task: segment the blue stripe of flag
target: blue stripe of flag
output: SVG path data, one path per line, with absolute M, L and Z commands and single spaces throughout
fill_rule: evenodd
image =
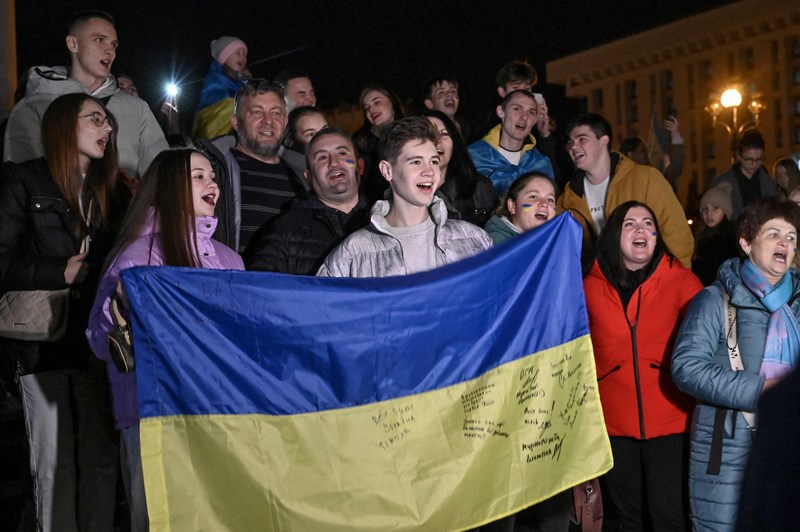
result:
M 122 273 L 131 304 L 141 416 L 224 414 L 253 414 L 290 415 L 366 404 L 425 392 L 469 380 L 507 362 L 572 340 L 589 333 L 580 273 L 581 227 L 568 215 L 562 215 L 541 228 L 474 257 L 431 271 L 409 276 L 377 279 L 334 279 L 255 272 L 240 272 L 164 267 L 139 267 Z

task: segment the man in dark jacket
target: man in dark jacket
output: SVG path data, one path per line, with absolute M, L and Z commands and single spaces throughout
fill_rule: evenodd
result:
M 729 183 L 732 189 L 731 196 L 733 210 L 731 220 L 736 221 L 742 214 L 745 207 L 757 199 L 763 197 L 773 196 L 777 194 L 776 186 L 763 165 L 765 149 L 765 142 L 760 132 L 755 129 L 749 129 L 743 133 L 738 142 L 736 155 L 737 160 L 728 171 L 715 178 L 708 188 L 712 188 L 723 182 Z
M 368 223 L 365 200 L 359 197 L 358 191 L 362 165 L 358 159 L 352 140 L 344 131 L 333 127 L 325 127 L 314 136 L 306 149 L 308 168 L 305 174 L 310 183 L 313 192 L 308 197 L 294 199 L 289 210 L 262 227 L 253 237 L 244 255 L 245 264 L 248 270 L 258 270 L 307 275 L 314 275 L 329 252 L 348 235 Z

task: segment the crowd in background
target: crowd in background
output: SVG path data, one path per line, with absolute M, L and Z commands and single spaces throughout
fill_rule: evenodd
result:
M 762 392 L 791 393 L 789 376 L 800 358 L 800 279 L 795 268 L 800 211 L 800 171 L 796 160 L 783 156 L 768 170 L 763 135 L 754 127 L 741 133 L 730 168 L 711 182 L 699 201 L 702 224 L 693 232 L 674 191 L 682 177 L 684 142 L 675 114 L 663 121 L 670 141 L 662 159 L 651 162 L 642 139 L 631 138 L 614 147 L 611 124 L 602 116 L 584 112 L 557 130 L 530 64 L 515 60 L 499 68 L 496 81 L 497 104 L 483 124 L 471 124 L 458 113 L 460 81 L 444 73 L 421 83 L 424 109 L 407 110 L 390 87 L 373 83 L 359 92 L 365 123 L 352 135 L 332 125 L 316 104 L 315 84 L 305 70 L 290 68 L 271 80 L 253 78 L 247 68 L 248 47 L 241 38 L 226 35 L 210 41 L 211 60 L 190 133 L 175 129 L 177 109 L 168 101 L 154 112 L 139 96 L 131 76 L 110 74 L 118 45 L 113 17 L 98 10 L 76 14 L 66 33 L 70 67 L 31 67 L 24 92 L 5 125 L 0 193 L 0 292 L 68 289 L 71 295 L 67 333 L 48 342 L 0 339 L 3 381 L 9 384 L 6 401 L 20 397 L 29 451 L 34 503 L 20 525 L 46 530 L 114 530 L 118 472 L 131 520 L 121 526 L 138 532 L 149 528 L 139 445 L 136 374 L 113 365 L 106 338 L 115 324 L 113 304 L 128 310 L 119 272 L 140 265 L 262 270 L 302 275 L 369 277 L 410 274 L 435 268 L 507 242 L 567 212 L 583 229 L 581 266 L 600 394 L 615 465 L 602 479 L 609 530 L 721 530 L 782 523 L 780 499 L 747 483 L 763 480 L 776 422 L 756 431 Z M 569 530 L 573 511 L 570 491 L 480 530 Z M 757 473 L 747 471 L 750 455 L 762 459 Z M 786 401 L 772 400 L 771 409 L 781 409 Z

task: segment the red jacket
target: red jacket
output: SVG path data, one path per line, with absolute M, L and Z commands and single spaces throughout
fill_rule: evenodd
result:
M 670 363 L 673 344 L 689 302 L 703 287 L 695 275 L 676 260 L 664 256 L 656 269 L 633 294 L 628 305 L 626 319 L 619 293 L 605 277 L 596 261 L 584 280 L 591 335 L 597 368 L 599 389 L 606 425 L 610 436 L 623 436 L 644 439 L 687 432 L 694 400 L 678 390 L 672 380 Z

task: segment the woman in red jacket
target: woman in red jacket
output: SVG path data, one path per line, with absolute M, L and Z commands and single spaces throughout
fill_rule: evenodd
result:
M 656 218 L 651 209 L 641 202 L 629 201 L 621 205 L 610 215 L 598 241 L 598 257 L 584 280 L 592 342 L 594 347 L 600 396 L 614 457 L 614 467 L 604 478 L 604 488 L 608 494 L 606 504 L 613 506 L 623 530 L 643 530 L 650 521 L 653 531 L 688 529 L 686 499 L 686 439 L 693 400 L 679 391 L 672 381 L 669 363 L 675 337 L 689 302 L 702 288 L 702 284 L 669 253 L 661 237 Z

